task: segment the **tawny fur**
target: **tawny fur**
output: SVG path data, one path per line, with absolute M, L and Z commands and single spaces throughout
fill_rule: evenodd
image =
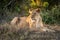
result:
M 14 17 L 10 24 L 12 25 L 16 25 L 18 22 L 19 18 L 18 17 Z
M 29 27 L 32 28 L 34 26 L 31 26 L 35 24 L 35 27 L 43 27 L 43 24 L 42 19 L 40 15 L 40 11 L 39 13 L 40 9 L 32 9 L 30 10 L 29 8 L 29 13 L 31 14 L 27 17 L 26 22 L 29 23 Z
M 40 9 L 38 8 L 36 9 L 32 9 L 30 10 L 29 8 L 29 13 L 31 14 L 27 17 L 26 21 L 29 25 L 30 28 L 36 27 L 34 28 L 39 29 L 43 31 L 55 31 L 50 29 L 49 29 L 46 27 L 44 27 L 41 15 L 40 14 Z
M 33 28 L 34 27 L 43 31 L 48 31 L 46 30 L 51 31 L 53 31 L 49 29 L 45 27 L 44 27 L 41 15 L 40 14 L 40 9 L 38 8 L 36 9 L 29 9 L 29 11 L 30 15 L 27 17 L 15 17 L 11 22 L 11 24 L 16 25 L 14 24 L 18 24 L 20 26 L 26 26 L 28 23 L 29 27 L 29 28 Z

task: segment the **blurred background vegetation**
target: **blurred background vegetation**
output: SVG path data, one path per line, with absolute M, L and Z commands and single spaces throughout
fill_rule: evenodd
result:
M 28 16 L 29 15 L 28 10 L 28 9 L 32 7 L 33 8 L 41 8 L 41 15 L 43 19 L 44 23 L 51 24 L 60 24 L 60 0 L 0 0 L 0 23 L 7 22 L 11 21 L 13 18 L 13 17 L 18 16 Z

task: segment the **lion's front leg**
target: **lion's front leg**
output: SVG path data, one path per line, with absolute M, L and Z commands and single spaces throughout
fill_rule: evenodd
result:
M 33 24 L 31 22 L 30 21 L 29 26 L 31 29 Z
M 29 25 L 31 29 L 34 25 L 35 21 L 35 20 L 30 19 L 32 20 L 29 21 Z

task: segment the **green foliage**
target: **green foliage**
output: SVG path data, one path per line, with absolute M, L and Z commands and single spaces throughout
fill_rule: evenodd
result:
M 48 7 L 49 3 L 48 2 L 44 2 L 43 5 L 43 7 Z
M 54 23 L 52 16 L 49 14 L 51 13 L 45 12 L 43 16 L 43 21 L 48 24 L 49 23 L 50 24 Z
M 43 21 L 48 24 L 60 23 L 60 10 L 59 6 L 55 6 L 50 10 L 44 11 L 46 10 L 42 11 L 43 15 L 42 13 Z
M 20 7 L 19 6 L 15 6 L 15 11 L 20 12 Z

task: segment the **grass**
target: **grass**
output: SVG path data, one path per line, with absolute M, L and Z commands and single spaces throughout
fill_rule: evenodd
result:
M 0 40 L 60 40 L 59 38 L 60 36 L 60 32 L 59 31 L 53 32 L 46 32 L 34 31 L 30 30 L 27 28 L 21 28 L 15 25 L 16 26 L 13 26 L 7 23 L 3 24 L 0 24 Z

